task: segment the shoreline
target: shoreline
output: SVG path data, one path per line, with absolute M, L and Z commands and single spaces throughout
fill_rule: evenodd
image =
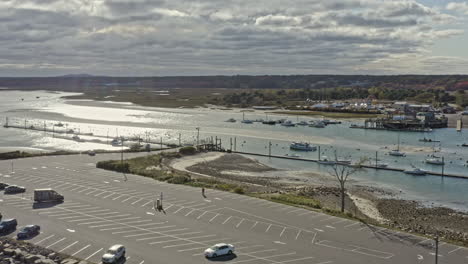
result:
M 436 205 L 409 199 L 402 199 L 397 192 L 383 188 L 363 184 L 358 181 L 351 179 L 347 183 L 345 211 L 360 219 L 367 219 L 372 222 L 411 233 L 417 233 L 423 235 L 439 235 L 446 240 L 459 242 L 468 245 L 468 214 L 462 211 Z M 275 169 L 266 167 L 258 161 L 251 158 L 236 154 L 219 153 L 215 155 L 203 153 L 195 156 L 184 157 L 182 161 L 175 159 L 170 162 L 170 166 L 189 173 L 224 180 L 236 181 L 245 184 L 258 184 L 268 188 L 257 195 L 269 193 L 297 193 L 304 197 L 312 198 L 320 202 L 323 210 L 338 210 L 336 206 L 339 202 L 339 192 L 337 180 L 329 175 Z M 236 171 L 224 166 L 228 161 L 234 163 L 241 161 Z M 256 168 L 260 171 L 254 171 L 247 168 Z

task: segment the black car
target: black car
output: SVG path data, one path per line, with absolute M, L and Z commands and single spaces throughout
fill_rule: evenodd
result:
M 7 194 L 22 193 L 26 191 L 26 188 L 21 186 L 11 185 L 7 187 L 6 187 L 4 191 L 5 194 Z
M 0 222 L 0 233 L 5 233 L 16 229 L 17 224 L 17 220 L 15 219 L 7 219 Z
M 6 188 L 6 187 L 10 185 L 6 183 L 1 183 L 0 181 L 0 190 L 2 190 Z
M 18 232 L 17 237 L 18 239 L 22 239 L 29 238 L 33 236 L 38 235 L 40 231 L 40 226 L 36 225 L 28 225 L 24 227 Z

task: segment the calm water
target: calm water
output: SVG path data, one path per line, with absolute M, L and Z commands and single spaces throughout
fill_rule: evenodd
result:
M 363 157 L 374 158 L 377 150 L 382 163 L 388 163 L 390 167 L 407 168 L 414 166 L 427 170 L 441 172 L 441 166 L 426 165 L 423 161 L 434 149 L 441 150 L 437 155 L 444 156 L 446 164 L 444 172 L 467 175 L 468 148 L 459 147 L 463 142 L 468 143 L 468 131 L 459 133 L 452 129 L 438 129 L 431 133 L 400 133 L 401 150 L 407 153 L 407 157 L 401 158 L 391 157 L 385 154 L 391 149 L 396 148 L 398 133 L 390 131 L 380 131 L 349 129 L 349 124 L 362 121 L 346 121 L 340 125 L 331 125 L 325 128 L 269 126 L 260 123 L 248 124 L 223 122 L 229 118 L 242 119 L 242 114 L 239 110 L 181 109 L 147 108 L 126 103 L 96 102 L 84 100 L 66 101 L 60 98 L 64 93 L 0 91 L 0 120 L 3 125 L 6 116 L 14 123 L 23 125 L 26 118 L 26 126 L 44 127 L 44 120 L 49 120 L 45 125 L 50 128 L 59 121 L 66 124 L 66 128 L 112 137 L 120 135 L 150 137 L 154 140 L 162 138 L 164 142 L 178 143 L 179 133 L 183 142 L 195 144 L 197 133 L 196 127 L 200 127 L 200 140 L 213 136 L 221 138 L 225 148 L 230 148 L 230 138 L 237 138 L 237 150 L 268 154 L 268 142 L 272 141 L 272 154 L 277 155 L 292 154 L 288 146 L 293 141 L 305 141 L 321 146 L 322 156 L 333 158 L 335 151 L 342 157 L 356 161 Z M 468 180 L 427 176 L 411 176 L 396 172 L 368 170 L 354 175 L 353 178 L 363 184 L 386 187 L 402 193 L 404 197 L 468 210 Z M 49 150 L 56 149 L 81 150 L 92 149 L 114 149 L 110 145 L 92 143 L 80 143 L 68 140 L 54 138 L 48 133 L 16 129 L 7 129 L 0 127 L 0 148 L 25 147 Z M 317 172 L 328 173 L 329 168 L 313 163 L 275 159 L 261 158 L 260 160 L 274 167 L 301 171 L 305 170 Z M 245 117 L 249 119 L 267 119 L 264 112 L 246 112 Z M 269 115 L 271 119 L 287 118 L 292 121 L 303 120 L 308 121 L 314 118 L 303 118 Z M 417 140 L 424 137 L 440 140 L 440 144 L 424 143 Z M 318 152 L 298 153 L 305 158 L 318 158 Z

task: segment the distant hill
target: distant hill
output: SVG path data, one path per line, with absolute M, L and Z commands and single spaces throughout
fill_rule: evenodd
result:
M 97 76 L 86 74 L 71 74 L 57 77 L 0 78 L 0 87 L 6 87 L 14 89 L 25 89 L 32 90 L 39 89 L 69 91 L 83 91 L 96 88 L 103 89 L 111 89 L 115 87 L 123 89 L 147 88 L 151 89 L 172 88 L 214 88 L 259 89 L 318 89 L 338 87 L 358 87 L 362 88 L 381 87 L 392 89 L 398 89 L 407 88 L 421 90 L 437 88 L 448 90 L 467 89 L 468 75 L 393 75 L 383 76 L 361 75 L 275 75 L 253 76 L 242 75 L 228 76 L 198 76 L 152 77 L 119 77 Z

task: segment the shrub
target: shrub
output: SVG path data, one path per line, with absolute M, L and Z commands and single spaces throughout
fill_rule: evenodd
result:
M 110 170 L 125 173 L 129 173 L 130 171 L 130 166 L 128 162 L 121 163 L 120 161 L 101 161 L 96 164 L 97 169 L 98 168 L 101 168 L 106 170 Z
M 188 177 L 180 175 L 175 175 L 177 176 L 172 177 L 166 181 L 169 183 L 176 184 L 182 184 L 186 183 L 191 179 Z
M 239 186 L 235 188 L 234 187 L 234 192 L 238 194 L 244 194 L 245 192 L 243 188 Z
M 180 148 L 179 153 L 183 155 L 194 155 L 196 152 L 196 148 L 192 146 L 188 146 L 186 147 Z

